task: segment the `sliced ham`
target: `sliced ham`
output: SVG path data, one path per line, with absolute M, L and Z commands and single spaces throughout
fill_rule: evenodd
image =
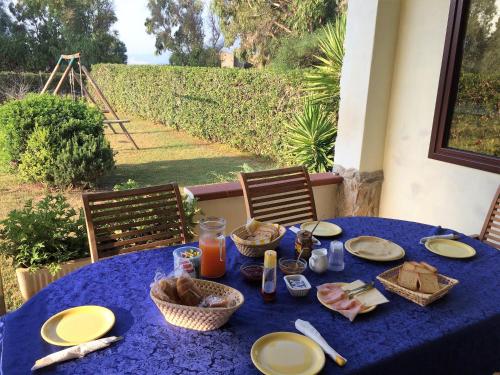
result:
M 337 291 L 332 291 L 325 295 L 323 299 L 326 304 L 331 305 L 338 303 L 336 302 L 341 301 L 345 299 L 346 295 L 344 291 L 343 290 L 339 290 Z
M 346 317 L 352 322 L 361 310 L 363 306 L 362 303 L 357 300 L 353 299 L 354 300 L 350 300 L 353 302 L 348 309 L 337 310 L 339 313 Z
M 339 289 L 342 290 L 339 286 L 335 285 L 336 284 L 326 283 L 328 284 L 324 284 L 317 286 L 317 290 L 321 293 L 319 294 L 327 293 L 331 291 L 334 291 Z
M 341 287 L 331 283 L 327 283 L 329 284 L 324 284 L 317 287 L 319 293 L 323 302 L 333 309 L 349 319 L 351 323 L 363 307 L 362 303 L 355 299 L 349 299 L 347 295 Z

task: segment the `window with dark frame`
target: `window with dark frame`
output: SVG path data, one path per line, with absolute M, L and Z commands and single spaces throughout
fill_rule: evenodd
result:
M 433 125 L 429 154 L 430 158 L 497 173 L 500 173 L 500 21 L 500 0 L 450 0 L 450 9 Z

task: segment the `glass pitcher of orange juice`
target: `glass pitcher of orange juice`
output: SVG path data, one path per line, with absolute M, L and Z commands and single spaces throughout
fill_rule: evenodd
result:
M 208 217 L 200 220 L 200 228 L 199 245 L 202 251 L 201 266 L 201 276 L 208 278 L 216 278 L 221 277 L 225 274 L 226 258 L 226 244 L 225 235 L 226 221 L 224 218 L 214 217 Z

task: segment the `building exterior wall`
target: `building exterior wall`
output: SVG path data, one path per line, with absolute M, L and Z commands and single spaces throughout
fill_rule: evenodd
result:
M 384 178 L 380 204 L 380 216 L 404 219 L 452 228 L 470 234 L 479 232 L 494 194 L 500 182 L 500 175 L 427 158 L 429 146 L 449 9 L 449 0 L 402 0 L 401 4 L 399 28 L 392 80 L 391 94 L 388 111 L 383 167 Z

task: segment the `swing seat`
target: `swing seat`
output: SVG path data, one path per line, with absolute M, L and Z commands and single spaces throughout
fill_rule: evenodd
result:
M 104 124 L 123 123 L 129 123 L 132 121 L 128 119 L 108 119 L 103 121 Z

